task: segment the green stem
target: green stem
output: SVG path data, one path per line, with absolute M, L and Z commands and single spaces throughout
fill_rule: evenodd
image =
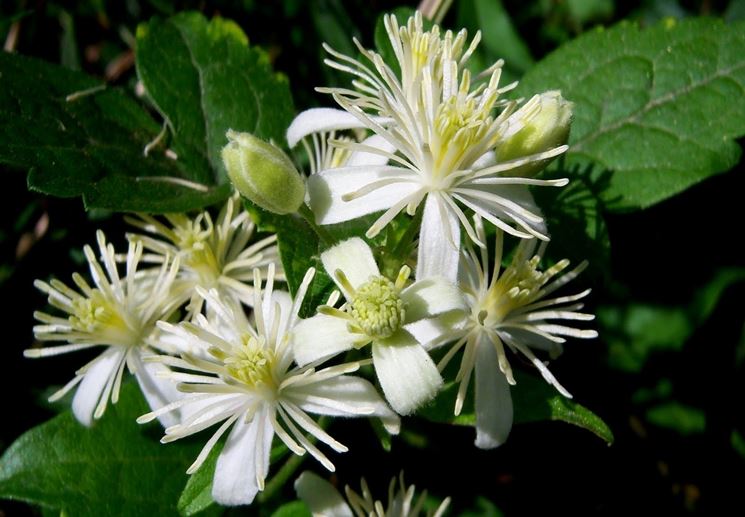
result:
M 298 210 L 298 213 L 314 231 L 325 246 L 330 246 L 335 242 L 331 234 L 322 227 L 316 224 L 314 215 L 308 206 L 303 203 Z
M 415 237 L 419 235 L 424 205 L 426 203 L 421 203 L 405 232 L 392 251 L 392 255 L 404 262 L 408 258 L 407 253 L 411 244 Z

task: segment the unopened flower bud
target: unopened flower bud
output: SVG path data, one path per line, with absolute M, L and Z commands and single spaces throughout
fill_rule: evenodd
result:
M 303 179 L 289 158 L 281 149 L 250 134 L 229 130 L 226 135 L 230 141 L 222 150 L 222 157 L 229 177 L 234 186 L 241 194 L 260 207 L 273 213 L 284 214 L 296 212 L 304 201 L 305 187 Z
M 506 120 L 503 139 L 496 147 L 497 161 L 502 162 L 538 154 L 558 147 L 566 143 L 568 139 L 572 114 L 573 103 L 565 100 L 559 91 L 555 90 L 533 96 L 529 101 Z M 510 175 L 527 177 L 535 174 L 547 165 L 548 159 L 533 162 L 510 170 Z

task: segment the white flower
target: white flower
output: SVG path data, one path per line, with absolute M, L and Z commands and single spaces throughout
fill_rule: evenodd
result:
M 348 449 L 327 434 L 307 413 L 345 417 L 374 416 L 381 418 L 389 432 L 398 433 L 399 421 L 369 382 L 361 378 L 345 375 L 359 369 L 357 362 L 316 370 L 317 363 L 300 368 L 293 366 L 288 336 L 298 319 L 297 314 L 314 271 L 308 272 L 293 303 L 288 294 L 273 290 L 274 274 L 270 264 L 265 290 L 262 294 L 260 273 L 254 269 L 254 326 L 249 321 L 239 305 L 223 303 L 215 289 L 208 292 L 198 288 L 214 311 L 214 322 L 199 314 L 195 323 L 183 322 L 178 326 L 160 322 L 161 329 L 184 341 L 183 349 L 202 348 L 202 358 L 185 352 L 178 358 L 163 356 L 156 359 L 166 364 L 192 373 L 172 372 L 167 376 L 180 383 L 178 389 L 190 394 L 171 405 L 143 416 L 137 421 L 142 423 L 181 407 L 184 417 L 180 423 L 165 429 L 164 443 L 185 437 L 222 422 L 187 472 L 192 473 L 200 467 L 217 441 L 228 429 L 233 428 L 217 461 L 211 496 L 222 505 L 249 504 L 263 487 L 268 470 L 272 438 L 276 434 L 294 454 L 302 455 L 308 452 L 330 470 L 334 470 L 333 464 L 307 437 L 306 432 L 339 453 Z
M 553 359 L 561 353 L 564 336 L 583 338 L 596 338 L 598 333 L 593 330 L 584 330 L 564 325 L 560 321 L 589 321 L 595 319 L 593 315 L 579 312 L 583 306 L 579 301 L 590 293 L 590 289 L 568 296 L 548 297 L 555 291 L 579 275 L 587 265 L 585 261 L 569 273 L 559 274 L 570 264 L 566 258 L 542 272 L 538 268 L 546 243 L 536 252 L 536 240 L 521 240 L 508 267 L 500 273 L 503 247 L 503 233 L 497 229 L 493 271 L 490 276 L 487 249 L 480 249 L 480 259 L 469 245 L 464 251 L 461 266 L 461 287 L 465 295 L 471 314 L 460 339 L 449 350 L 438 366 L 442 370 L 454 355 L 463 348 L 463 355 L 456 379 L 460 384 L 455 407 L 455 415 L 460 413 L 472 373 L 475 369 L 476 445 L 481 448 L 492 448 L 504 443 L 511 428 L 513 415 L 509 384 L 516 384 L 505 351 L 505 345 L 515 353 L 521 353 L 538 368 L 545 380 L 557 388 L 565 397 L 572 397 L 557 381 L 542 361 L 536 357 L 531 348 L 546 351 Z M 474 217 L 475 227 L 480 240 L 486 240 L 481 218 Z
M 403 210 L 412 216 L 421 202 L 425 202 L 423 215 L 416 277 L 422 279 L 432 275 L 442 275 L 453 281 L 457 277 L 461 225 L 473 241 L 482 246 L 464 211 L 470 209 L 503 230 L 518 237 L 547 239 L 543 219 L 528 190 L 528 185 L 565 186 L 567 179 L 547 180 L 506 175 L 513 169 L 559 155 L 568 148 L 564 145 L 501 162 L 496 162 L 494 150 L 504 140 L 519 130 L 530 116 L 523 112 L 512 120 L 517 102 L 500 100 L 500 95 L 515 86 L 498 87 L 503 62 L 497 62 L 473 80 L 465 65 L 479 42 L 479 33 L 466 48 L 466 32 L 440 34 L 438 26 L 424 32 L 421 15 L 417 13 L 405 26 L 399 27 L 394 16 L 385 16 L 385 26 L 401 71 L 399 78 L 378 54 L 356 44 L 366 63 L 325 48 L 334 58 L 325 60 L 328 65 L 353 75 L 355 90 L 340 88 L 318 89 L 332 94 L 337 103 L 387 144 L 388 149 L 355 143 L 333 142 L 354 151 L 362 151 L 382 156 L 390 164 L 339 167 L 325 170 L 309 178 L 308 189 L 311 208 L 320 224 L 341 222 L 378 211 L 385 210 L 367 232 L 367 237 L 373 237 Z
M 141 278 L 137 273 L 143 250 L 142 243 L 130 243 L 126 259 L 126 273 L 123 279 L 118 273 L 113 246 L 106 244 L 103 232 L 97 231 L 97 238 L 104 270 L 88 245 L 84 249 L 94 283 L 93 288 L 77 272 L 72 277 L 80 293 L 56 279 L 48 283 L 37 280 L 35 286 L 48 295 L 48 303 L 70 315 L 62 318 L 37 311 L 33 316 L 42 323 L 33 327 L 36 338 L 43 341 L 66 341 L 70 344 L 24 350 L 24 356 L 33 358 L 46 357 L 98 346 L 107 347 L 102 353 L 77 371 L 74 379 L 50 397 L 50 401 L 58 400 L 74 387 L 79 385 L 72 402 L 72 410 L 78 420 L 87 426 L 103 415 L 110 398 L 112 403 L 117 403 L 125 365 L 135 376 L 151 408 L 158 408 L 181 396 L 170 383 L 162 381 L 156 374 L 167 369 L 161 364 L 143 363 L 142 357 L 154 354 L 152 346 L 158 346 L 156 322 L 169 316 L 180 304 L 179 299 L 173 295 L 172 288 L 179 266 L 178 258 L 172 261 L 167 254 L 157 274 Z M 174 423 L 177 415 L 168 415 L 160 420 L 165 426 Z
M 387 163 L 388 159 L 385 152 L 389 153 L 394 150 L 383 138 L 377 135 L 373 135 L 363 140 L 360 144 L 361 149 L 374 148 L 376 152 L 369 152 L 365 150 L 352 151 L 344 146 L 348 143 L 357 142 L 357 140 L 346 136 L 337 137 L 337 131 L 358 130 L 366 128 L 356 117 L 344 111 L 326 108 L 312 108 L 300 113 L 289 126 L 286 137 L 290 147 L 295 147 L 301 141 L 309 159 L 311 176 L 323 170 L 347 166 L 380 165 Z M 372 117 L 379 123 L 387 123 L 391 120 L 378 117 Z M 384 150 L 384 155 L 379 153 Z
M 463 314 L 464 304 L 460 291 L 452 284 L 441 278 L 431 277 L 405 287 L 410 271 L 407 266 L 403 266 L 395 282 L 381 275 L 369 246 L 361 238 L 353 238 L 342 242 L 322 253 L 321 258 L 324 267 L 341 291 L 347 302 L 340 310 L 326 305 L 319 308 L 318 314 L 299 323 L 294 332 L 294 349 L 296 362 L 301 365 L 328 358 L 345 351 L 372 343 L 372 359 L 378 379 L 389 403 L 399 414 L 408 414 L 433 397 L 442 385 L 442 379 L 429 355 L 421 345 L 449 330 L 432 324 L 432 319 L 445 318 L 456 320 Z M 416 327 L 418 340 L 412 333 Z
M 240 208 L 240 198 L 236 192 L 225 204 L 214 223 L 209 213 L 205 211 L 192 218 L 182 213 L 165 215 L 170 227 L 150 215 L 141 215 L 137 218 L 127 218 L 128 222 L 157 238 L 140 234 L 127 235 L 130 240 L 142 242 L 145 249 L 152 253 L 145 256 L 145 260 L 158 263 L 163 261 L 163 256 L 179 256 L 181 267 L 177 281 L 177 290 L 184 295 L 184 301 L 190 299 L 189 312 L 193 315 L 201 311 L 204 300 L 195 289 L 197 285 L 205 289 L 216 288 L 221 296 L 251 306 L 253 302 L 253 291 L 248 283 L 253 277 L 253 268 L 265 268 L 270 264 L 280 265 L 275 234 L 250 244 L 255 232 L 255 226 L 246 211 Z M 280 267 L 279 279 L 284 279 Z
M 364 478 L 361 481 L 361 487 L 362 495 L 356 494 L 349 486 L 345 486 L 346 501 L 336 489 L 329 482 L 310 472 L 306 471 L 301 474 L 295 482 L 295 489 L 297 494 L 308 506 L 314 517 L 417 517 L 424 511 L 424 504 L 427 498 L 427 491 L 422 492 L 415 500 L 415 486 L 411 485 L 407 488 L 404 482 L 403 473 L 399 476 L 398 491 L 396 484 L 396 478 L 391 479 L 388 492 L 388 503 L 385 507 L 382 502 L 374 499 Z M 446 511 L 450 501 L 449 496 L 433 511 L 428 511 L 423 514 L 429 517 L 441 517 Z

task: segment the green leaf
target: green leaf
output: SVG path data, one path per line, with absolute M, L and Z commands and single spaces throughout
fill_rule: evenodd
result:
M 564 397 L 541 378 L 530 374 L 516 376 L 517 384 L 511 390 L 513 402 L 515 424 L 551 420 L 569 423 L 590 431 L 611 445 L 614 439 L 612 431 L 602 419 L 580 404 Z M 433 402 L 418 411 L 418 415 L 436 422 L 474 426 L 476 421 L 472 394 L 466 398 L 462 412 L 457 417 L 452 414 L 459 384 L 450 381 Z
M 496 58 L 503 58 L 507 67 L 521 73 L 529 69 L 534 63 L 533 59 L 527 46 L 515 28 L 509 15 L 500 0 L 473 0 L 484 47 Z
M 582 36 L 560 48 L 538 64 L 525 76 L 517 91 L 517 95 L 524 96 L 551 89 L 560 89 L 565 97 L 576 104 L 567 157 L 568 164 L 593 165 L 595 178 L 609 171 L 613 173 L 601 195 L 610 210 L 629 210 L 647 207 L 676 194 L 712 175 L 726 171 L 738 162 L 741 150 L 735 139 L 745 135 L 745 103 L 732 101 L 741 98 L 745 87 L 745 25 L 741 23 L 730 25 L 712 19 L 695 19 L 677 22 L 670 19 L 650 29 L 642 29 L 625 23 L 608 30 L 599 29 Z
M 543 211 L 551 236 L 551 243 L 548 249 L 551 256 L 558 259 L 569 258 L 574 265 L 586 260 L 590 262 L 588 272 L 597 278 L 604 278 L 609 275 L 610 251 L 610 242 L 607 228 L 603 216 L 600 202 L 586 183 L 587 179 L 579 174 L 570 174 L 571 180 L 568 186 L 561 188 L 540 187 L 531 189 L 536 201 Z M 567 177 L 566 173 L 556 174 L 544 174 L 545 177 Z
M 580 404 L 564 397 L 556 392 L 555 388 L 546 383 L 543 379 L 533 375 L 524 375 L 517 378 L 517 384 L 512 390 L 515 412 L 515 423 L 521 423 L 534 422 L 547 420 L 562 421 L 590 431 L 610 445 L 615 440 L 612 431 L 602 419 L 591 411 Z
M 272 73 L 267 54 L 254 47 L 249 47 L 247 37 L 234 22 L 217 17 L 208 21 L 199 13 L 185 12 L 165 20 L 156 18 L 138 27 L 136 60 L 137 72 L 150 98 L 167 121 L 174 134 L 173 148 L 184 163 L 199 176 L 194 180 L 208 185 L 227 182 L 220 151 L 227 142 L 225 134 L 228 129 L 250 133 L 257 137 L 283 143 L 286 130 L 294 114 L 292 100 L 286 78 Z
M 647 420 L 654 425 L 676 431 L 682 435 L 700 434 L 704 432 L 706 427 L 706 418 L 705 414 L 702 410 L 676 402 L 668 402 L 656 406 L 647 410 L 645 415 Z
M 614 8 L 614 4 L 613 0 L 567 0 L 567 7 L 572 20 L 579 26 L 583 26 L 594 20 L 607 19 L 611 18 Z
M 73 516 L 128 515 L 177 515 L 175 504 L 186 479 L 185 471 L 198 452 L 198 447 L 181 444 L 161 445 L 158 440 L 163 431 L 156 425 L 144 427 L 137 424 L 135 419 L 149 410 L 134 382 L 123 385 L 119 402 L 108 409 L 104 417 L 89 429 L 78 423 L 69 411 L 25 433 L 7 449 L 0 460 L 0 497 L 20 500 L 61 510 Z
M 295 501 L 286 503 L 279 507 L 276 511 L 271 514 L 271 517 L 311 517 L 311 513 L 307 505 L 302 501 Z
M 244 205 L 261 231 L 276 233 L 280 257 L 290 293 L 294 297 L 308 269 L 314 267 L 315 274 L 299 312 L 301 317 L 308 317 L 314 314 L 317 306 L 325 302 L 333 289 L 333 281 L 326 274 L 320 260 L 319 237 L 306 221 L 296 214 L 282 215 L 273 214 L 258 207 L 249 201 L 244 199 Z
M 224 446 L 224 442 L 219 442 L 210 452 L 207 458 L 197 471 L 190 476 L 178 500 L 177 507 L 180 514 L 186 516 L 191 516 L 203 511 L 213 505 L 214 501 L 211 495 L 212 485 L 215 470 L 218 457 Z
M 142 150 L 160 132 L 160 127 L 138 103 L 118 88 L 106 88 L 103 83 L 84 74 L 34 59 L 7 53 L 0 53 L 0 76 L 4 85 L 0 92 L 0 117 L 4 122 L 0 128 L 0 163 L 29 170 L 28 187 L 47 194 L 63 197 L 82 196 L 86 207 L 157 212 L 182 211 L 197 208 L 216 202 L 227 195 L 227 189 L 209 189 L 204 192 L 185 187 L 164 178 L 193 181 L 198 179 L 183 167 L 181 161 L 168 159 L 162 151 L 154 150 L 145 158 Z
M 353 22 L 343 4 L 340 0 L 327 0 L 322 2 L 313 2 L 309 4 L 314 27 L 321 40 L 328 44 L 335 50 L 349 56 L 355 55 L 357 50 L 353 43 L 352 38 L 354 34 L 350 34 L 350 28 L 354 26 Z

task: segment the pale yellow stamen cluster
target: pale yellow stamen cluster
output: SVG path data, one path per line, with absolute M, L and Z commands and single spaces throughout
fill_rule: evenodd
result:
M 103 326 L 113 323 L 115 319 L 124 322 L 116 316 L 116 312 L 109 307 L 106 301 L 97 289 L 91 294 L 91 298 L 79 298 L 72 301 L 72 306 L 74 313 L 69 316 L 70 323 L 74 329 L 85 332 L 94 332 L 98 330 Z
M 354 297 L 349 306 L 349 311 L 356 322 L 367 335 L 374 338 L 387 338 L 400 328 L 404 320 L 405 312 L 405 306 L 399 295 L 399 291 L 393 282 L 387 278 L 379 276 L 371 279 L 356 290 Z
M 562 260 L 544 271 L 539 270 L 539 265 L 541 258 L 538 254 L 527 260 L 517 261 L 505 270 L 500 278 L 495 282 L 485 298 L 485 302 L 480 308 L 488 313 L 481 323 L 490 326 L 497 326 L 511 313 L 517 309 L 533 302 L 541 296 L 540 290 L 556 275 L 564 270 L 570 264 L 567 259 Z
M 192 219 L 183 214 L 169 215 L 169 220 L 173 225 L 174 242 L 182 253 L 182 263 L 187 267 L 196 272 L 199 277 L 201 285 L 208 287 L 213 286 L 222 273 L 223 266 L 218 259 L 209 241 L 210 236 L 214 233 L 214 226 L 209 214 L 205 212 Z
M 267 347 L 263 338 L 259 339 L 252 336 L 245 336 L 243 345 L 234 349 L 234 355 L 221 354 L 228 373 L 235 379 L 252 388 L 274 385 L 273 377 L 274 355 L 273 350 Z

